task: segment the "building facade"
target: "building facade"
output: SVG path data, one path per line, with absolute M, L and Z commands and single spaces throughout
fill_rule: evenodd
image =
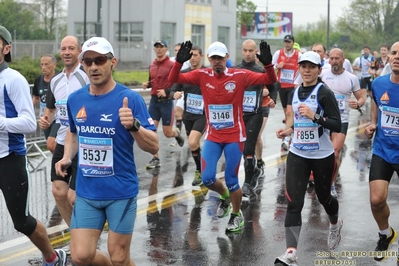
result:
M 144 67 L 149 65 L 155 58 L 153 47 L 154 42 L 159 39 L 165 40 L 168 44 L 170 56 L 174 56 L 174 45 L 179 42 L 190 40 L 196 45 L 200 46 L 206 55 L 206 49 L 213 41 L 220 41 L 226 44 L 229 50 L 231 59 L 236 57 L 236 0 L 96 0 L 68 0 L 67 34 L 76 36 L 83 41 L 95 36 L 101 36 L 107 38 L 114 47 L 115 55 L 121 62 L 135 62 L 140 64 Z

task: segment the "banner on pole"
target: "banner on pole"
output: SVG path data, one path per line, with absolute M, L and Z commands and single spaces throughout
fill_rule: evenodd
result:
M 260 39 L 283 39 L 286 34 L 292 34 L 292 19 L 293 15 L 292 12 L 254 12 L 252 21 L 247 21 L 241 25 L 241 38 Z

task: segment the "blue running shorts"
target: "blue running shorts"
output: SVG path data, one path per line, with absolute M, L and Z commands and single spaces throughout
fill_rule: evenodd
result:
M 137 203 L 137 197 L 118 200 L 92 200 L 77 196 L 73 210 L 70 229 L 95 229 L 102 230 L 107 220 L 109 229 L 118 234 L 131 234 L 134 229 L 134 225 L 136 217 Z

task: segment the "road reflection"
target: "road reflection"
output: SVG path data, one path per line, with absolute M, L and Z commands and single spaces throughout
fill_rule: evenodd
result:
M 358 121 L 358 127 L 356 131 L 355 140 L 355 149 L 350 152 L 350 156 L 353 161 L 356 162 L 356 168 L 359 172 L 359 181 L 366 181 L 366 175 L 368 172 L 370 166 L 372 154 L 371 152 L 372 148 L 372 140 L 367 138 L 364 132 L 364 127 L 360 125 L 365 125 L 369 123 L 369 119 L 363 119 Z

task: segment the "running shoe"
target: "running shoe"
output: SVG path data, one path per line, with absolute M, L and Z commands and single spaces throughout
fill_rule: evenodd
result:
M 192 186 L 197 186 L 202 185 L 202 179 L 201 172 L 197 170 L 195 172 L 194 180 L 192 182 Z
M 146 166 L 146 169 L 150 169 L 159 168 L 161 166 L 160 163 L 160 162 L 159 158 L 155 157 L 154 156 Z
M 276 266 L 298 266 L 296 252 L 295 250 L 287 250 L 284 254 L 276 258 L 274 264 Z
M 56 254 L 58 258 L 58 261 L 53 265 L 56 266 L 66 266 L 67 258 L 67 256 L 66 252 L 62 249 L 55 249 Z M 42 264 L 45 266 L 49 265 L 48 262 L 47 264 L 43 258 L 44 263 Z
M 343 224 L 343 220 L 340 218 L 339 217 L 337 222 L 339 226 L 334 229 L 331 229 L 331 226 L 330 226 L 328 238 L 328 246 L 330 250 L 337 248 L 341 240 L 341 231 Z
M 182 147 L 184 144 L 184 139 L 181 134 L 180 130 L 177 128 L 175 128 L 175 130 L 178 134 L 177 138 L 176 136 L 175 138 L 179 146 Z
M 242 216 L 242 215 L 231 214 L 229 221 L 226 228 L 226 232 L 237 232 L 244 228 L 244 219 Z
M 387 251 L 389 247 L 389 245 L 393 243 L 396 239 L 397 237 L 397 233 L 391 226 L 390 231 L 391 233 L 389 237 L 380 233 L 379 234 L 379 239 L 377 243 L 377 248 L 376 246 L 375 251 Z M 373 260 L 380 261 L 381 261 L 385 259 L 387 255 L 382 253 L 373 258 L 375 259 Z
M 254 174 L 251 179 L 250 186 L 251 189 L 254 190 L 258 187 L 259 178 L 261 175 L 261 170 L 259 168 L 255 167 L 254 170 Z
M 242 193 L 244 197 L 249 197 L 250 195 L 251 190 L 250 185 L 249 183 L 244 182 L 243 186 L 242 187 Z
M 230 210 L 230 198 L 224 199 L 220 198 L 220 202 L 217 209 L 217 217 L 221 218 L 225 217 L 229 214 Z

